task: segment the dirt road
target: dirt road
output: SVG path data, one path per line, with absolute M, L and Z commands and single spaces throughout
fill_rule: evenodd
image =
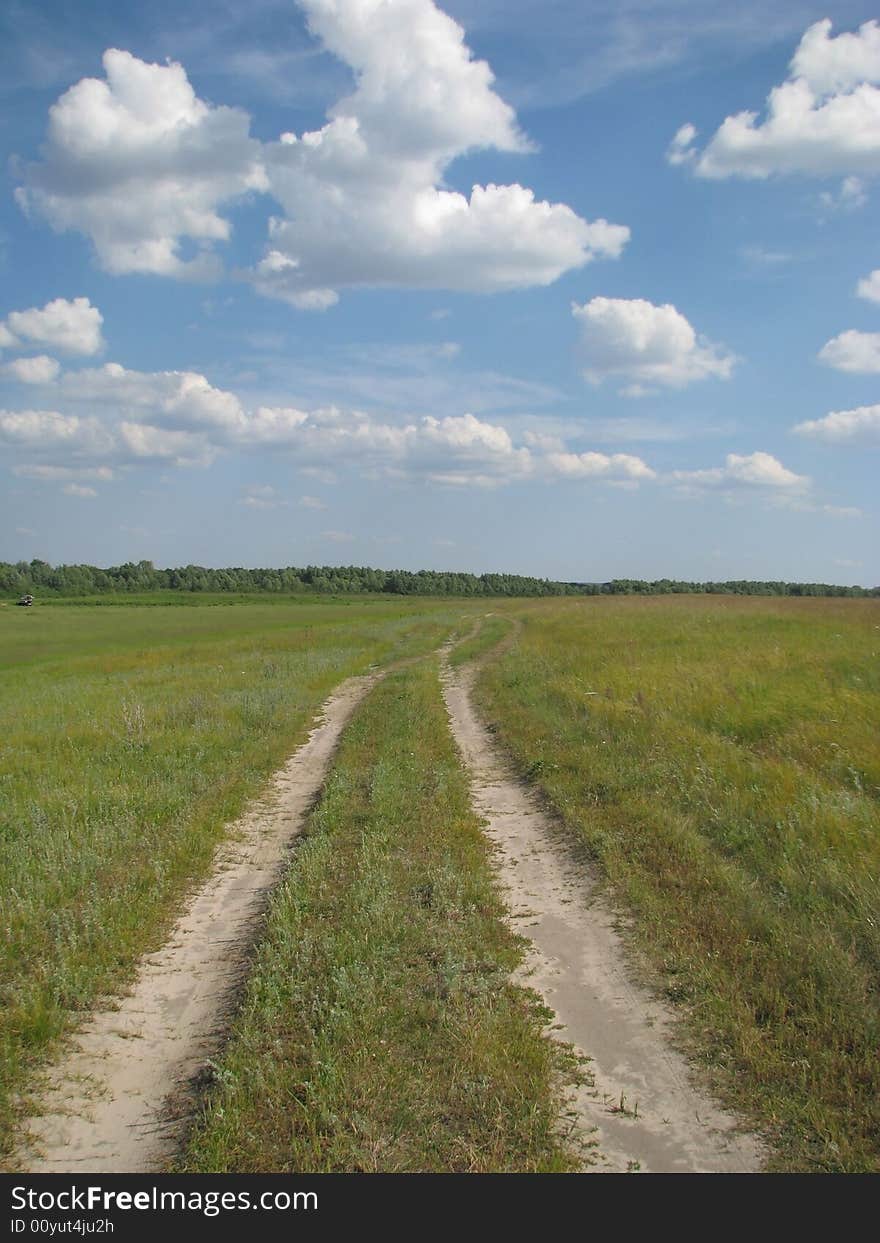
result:
M 158 1172 L 173 1160 L 191 1118 L 198 1077 L 220 1047 L 270 891 L 280 878 L 291 844 L 322 785 L 340 735 L 355 708 L 383 674 L 377 673 L 345 682 L 326 703 L 308 739 L 273 778 L 268 795 L 242 818 L 218 850 L 211 876 L 189 900 L 165 947 L 142 961 L 132 991 L 114 1008 L 94 1013 L 56 1065 L 46 1073 L 41 1115 L 31 1120 L 18 1166 L 32 1172 Z M 730 1171 L 759 1169 L 762 1149 L 752 1137 L 735 1134 L 734 1123 L 699 1091 L 670 1039 L 670 1012 L 633 982 L 610 912 L 595 899 L 594 884 L 582 860 L 573 858 L 560 830 L 512 773 L 472 705 L 473 666 L 451 670 L 444 660 L 444 690 L 452 729 L 472 777 L 474 801 L 498 850 L 499 870 L 516 928 L 533 942 L 526 967 L 527 983 L 542 995 L 563 1024 L 558 1034 L 590 1057 L 596 1087 L 578 1089 L 574 1104 L 582 1132 L 597 1139 L 597 1170 Z
M 563 830 L 515 775 L 472 705 L 474 667 L 466 665 L 443 672 L 444 691 L 452 729 L 471 777 L 475 808 L 487 821 L 487 833 L 498 848 L 498 867 L 516 930 L 532 942 L 522 980 L 542 995 L 563 1026 L 555 1033 L 589 1057 L 595 1086 L 579 1088 L 572 1102 L 583 1134 L 597 1140 L 596 1170 L 668 1172 L 752 1171 L 761 1167 L 761 1147 L 753 1137 L 736 1133 L 734 1120 L 712 1103 L 694 1082 L 685 1059 L 672 1047 L 670 1011 L 633 980 L 611 911 L 597 898 L 595 883 L 583 858 L 575 858 Z

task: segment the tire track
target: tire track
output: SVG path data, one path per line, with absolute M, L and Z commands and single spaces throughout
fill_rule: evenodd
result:
M 633 979 L 612 912 L 597 895 L 597 884 L 584 860 L 576 859 L 565 840 L 565 829 L 543 808 L 534 792 L 519 779 L 474 708 L 472 693 L 477 670 L 473 664 L 454 669 L 446 663 L 441 676 L 451 727 L 471 777 L 474 804 L 497 851 L 498 869 L 516 930 L 531 941 L 521 981 L 541 994 L 561 1023 L 552 1033 L 588 1057 L 595 1084 L 576 1089 L 571 1104 L 583 1138 L 596 1140 L 599 1154 L 592 1168 L 605 1171 L 686 1172 L 746 1172 L 760 1169 L 764 1153 L 758 1139 L 739 1130 L 736 1121 L 701 1092 L 683 1056 L 672 1045 L 673 1012 Z
M 73 1037 L 70 1049 L 45 1074 L 35 1093 L 42 1112 L 29 1120 L 16 1164 L 29 1172 L 156 1172 L 171 1160 L 190 1121 L 198 1088 L 197 1081 L 222 1042 L 270 893 L 284 870 L 290 851 L 323 784 L 343 728 L 358 705 L 387 671 L 379 671 L 345 681 L 324 704 L 307 739 L 271 780 L 268 793 L 236 822 L 217 850 L 211 875 L 189 898 L 163 949 L 142 959 L 132 989 L 115 1008 L 96 1011 Z

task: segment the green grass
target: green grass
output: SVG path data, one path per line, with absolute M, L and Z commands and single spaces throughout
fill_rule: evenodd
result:
M 129 978 L 139 953 L 160 943 L 176 903 L 191 884 L 205 874 L 224 827 L 302 738 L 316 708 L 338 681 L 375 663 L 432 650 L 460 623 L 462 605 L 377 601 L 336 604 L 323 601 L 307 607 L 247 603 L 234 608 L 0 608 L 0 927 L 0 1153 L 8 1152 L 30 1075 L 78 1013 Z
M 670 997 L 684 1008 L 697 1060 L 719 1092 L 769 1134 L 776 1148 L 776 1169 L 880 1171 L 880 813 L 880 664 L 880 606 L 875 602 L 661 599 L 551 603 L 523 608 L 524 632 L 510 652 L 487 665 L 477 686 L 480 703 L 523 770 L 589 847 L 623 906 L 635 914 L 635 940 Z
M 547 1015 L 531 994 L 509 983 L 509 974 L 520 958 L 519 942 L 506 927 L 489 865 L 488 848 L 469 805 L 467 784 L 448 729 L 433 662 L 391 675 L 364 703 L 344 735 L 337 762 L 285 880 L 273 897 L 266 933 L 229 1046 L 215 1068 L 213 1088 L 183 1164 L 186 1171 L 542 1171 L 571 1169 L 576 1160 L 559 1134 L 561 1079 L 577 1073 L 572 1059 L 541 1032 Z
M 478 629 L 471 637 L 467 637 L 453 648 L 449 656 L 449 663 L 454 667 L 479 658 L 494 648 L 513 633 L 515 624 L 510 618 L 493 614 L 488 614 L 480 620 Z

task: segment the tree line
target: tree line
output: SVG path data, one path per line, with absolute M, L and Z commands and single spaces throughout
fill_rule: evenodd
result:
M 37 559 L 28 562 L 0 563 L 0 593 L 10 595 L 86 596 L 119 593 L 142 593 L 162 591 L 218 593 L 304 593 L 347 594 L 370 593 L 420 596 L 529 597 L 584 595 L 731 594 L 773 596 L 880 596 L 880 587 L 871 588 L 776 581 L 691 582 L 667 579 L 655 580 L 617 579 L 602 583 L 559 582 L 514 574 L 472 574 L 463 572 L 386 570 L 360 566 L 318 566 L 274 568 L 210 568 L 193 565 L 161 569 L 144 560 L 107 568 L 79 564 L 55 566 Z

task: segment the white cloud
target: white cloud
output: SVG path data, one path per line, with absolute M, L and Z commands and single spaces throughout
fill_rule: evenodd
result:
M 353 541 L 355 537 L 351 533 L 339 530 L 331 530 L 326 530 L 321 532 L 322 537 L 334 543 L 344 543 Z
M 296 469 L 326 482 L 335 479 L 335 472 L 346 467 L 367 475 L 422 480 L 453 486 L 493 486 L 534 479 L 540 481 L 587 480 L 630 485 L 655 478 L 654 471 L 638 457 L 623 453 L 570 452 L 563 436 L 543 434 L 530 428 L 517 431 L 471 414 L 391 418 L 330 406 L 307 410 L 289 406 L 246 408 L 235 393 L 213 387 L 205 376 L 191 372 L 136 372 L 113 363 L 64 374 L 52 390 L 64 409 L 0 412 L 0 441 L 29 458 L 12 469 L 22 477 L 82 485 L 110 479 L 117 468 L 152 462 L 181 466 L 207 466 L 220 454 L 273 450 L 289 454 Z M 247 487 L 239 503 L 253 509 L 269 509 L 292 504 L 278 498 L 270 484 Z M 302 496 L 299 506 L 318 510 L 326 507 L 318 497 Z
M 813 24 L 805 33 L 791 63 L 792 77 L 805 79 L 819 96 L 832 95 L 852 89 L 863 83 L 880 83 L 880 27 L 875 20 L 863 24 L 858 33 L 843 33 L 836 37 L 831 37 L 832 22 L 827 18 Z
M 43 454 L 54 459 L 45 465 L 69 467 L 72 460 L 110 459 L 117 463 L 137 461 L 165 461 L 175 465 L 203 465 L 213 460 L 218 450 L 202 436 L 125 421 L 114 424 L 105 423 L 95 416 L 82 416 L 54 411 L 0 411 L 0 444 Z
M 832 412 L 820 419 L 804 421 L 796 425 L 793 429 L 797 434 L 834 443 L 880 443 L 880 405 L 858 407 L 850 410 Z
M 17 196 L 20 205 L 45 217 L 56 231 L 76 230 L 91 238 L 101 265 L 111 273 L 145 272 L 178 277 L 203 277 L 215 271 L 216 259 L 210 252 L 214 244 L 229 238 L 230 226 L 218 209 L 250 192 L 267 188 L 258 143 L 249 136 L 249 116 L 236 108 L 210 106 L 196 96 L 181 64 L 147 64 L 125 51 L 110 48 L 103 54 L 104 79 L 84 78 L 73 86 L 51 107 L 43 162 L 29 165 Z M 183 260 L 179 252 L 182 238 L 196 242 L 202 250 L 195 258 Z
M 246 507 L 258 510 L 269 510 L 281 507 L 289 507 L 290 502 L 277 497 L 276 490 L 270 485 L 253 485 L 246 489 L 246 495 L 238 502 Z
M 230 392 L 214 388 L 202 374 L 191 372 L 163 372 L 151 373 L 128 370 L 116 363 L 109 363 L 100 368 L 68 372 L 60 381 L 60 389 L 69 399 L 107 405 L 114 410 L 170 428 L 190 432 L 211 429 L 231 431 L 244 426 L 245 416 L 239 399 Z
M 857 287 L 857 295 L 864 299 L 880 303 L 880 269 L 875 269 L 866 277 L 859 280 Z
M 99 450 L 109 443 L 109 438 L 105 430 L 97 419 L 68 415 L 55 411 L 36 411 L 27 410 L 18 412 L 0 411 L 0 441 L 12 445 L 24 447 L 61 447 L 76 452 L 90 450 Z
M 112 467 L 102 467 L 73 468 L 69 467 L 37 464 L 22 464 L 13 467 L 12 473 L 16 476 L 44 481 L 62 481 L 76 479 L 90 479 L 105 482 L 112 480 L 115 476 Z
M 518 184 L 474 186 L 468 196 L 444 187 L 444 171 L 457 156 L 484 148 L 523 153 L 530 149 L 511 108 L 492 90 L 493 76 L 486 62 L 473 59 L 460 26 L 428 0 L 403 0 L 383 5 L 372 0 L 302 0 L 312 32 L 354 71 L 355 91 L 333 105 L 324 128 L 297 136 L 289 133 L 265 149 L 271 191 L 285 211 L 271 223 L 269 251 L 252 276 L 257 289 L 306 309 L 326 309 L 343 286 L 394 286 L 486 292 L 549 284 L 564 272 L 600 256 L 617 257 L 628 239 L 630 230 L 604 221 L 586 222 L 566 205 L 537 201 L 533 191 Z
M 150 64 L 120 49 L 103 53 L 104 78 L 82 78 L 52 105 L 42 161 L 26 166 L 16 197 L 23 210 L 42 215 L 58 231 L 75 230 L 91 238 L 100 264 L 112 274 L 140 272 L 199 279 L 218 275 L 217 245 L 228 240 L 232 228 L 222 209 L 253 193 L 270 193 L 283 210 L 271 223 L 269 245 L 249 277 L 258 291 L 313 311 L 334 305 L 340 287 L 378 285 L 488 292 L 543 285 L 597 257 L 618 257 L 630 231 L 601 219 L 589 223 L 564 204 L 541 201 L 523 185 L 474 185 L 467 196 L 447 187 L 446 170 L 457 157 L 485 148 L 524 154 L 531 150 L 512 109 L 493 89 L 493 75 L 486 62 L 472 58 L 460 26 L 429 0 L 301 0 L 312 34 L 354 73 L 355 89 L 331 108 L 324 128 L 264 144 L 249 136 L 249 116 L 238 108 L 211 105 L 196 95 L 181 64 Z
M 880 28 L 875 20 L 864 23 L 857 32 L 831 36 L 832 22 L 825 18 L 808 27 L 791 62 L 789 79 L 770 91 L 763 121 L 756 112 L 746 111 L 727 117 L 703 151 L 697 155 L 692 145 L 695 134 L 686 125 L 679 130 L 668 157 L 674 164 L 692 160 L 698 176 L 718 179 L 734 176 L 763 179 L 776 174 L 802 174 L 820 176 L 869 176 L 880 172 Z
M 101 332 L 103 318 L 98 308 L 92 306 L 87 297 L 77 297 L 70 301 L 60 298 L 50 301 L 41 309 L 36 308 L 10 312 L 0 329 L 0 348 L 20 348 L 22 344 L 50 347 L 72 355 L 93 355 L 105 348 Z
M 587 365 L 584 374 L 594 384 L 612 376 L 627 381 L 626 395 L 641 396 L 646 384 L 680 388 L 693 382 L 711 377 L 729 378 L 736 359 L 722 348 L 699 337 L 687 319 L 671 303 L 657 306 L 645 300 L 596 297 L 583 306 L 572 303 L 572 314 L 581 326 L 581 351 Z
M 811 513 L 835 519 L 850 519 L 862 517 L 864 512 L 857 507 L 847 506 L 841 506 L 825 503 L 818 503 L 795 491 L 784 491 L 780 490 L 771 499 L 773 507 L 798 512 Z
M 880 372 L 880 333 L 866 333 L 855 330 L 848 330 L 827 342 L 819 352 L 818 357 L 821 362 L 838 370 L 854 373 L 876 374 Z
M 849 176 L 844 179 L 837 194 L 825 191 L 820 194 L 819 199 L 821 206 L 825 209 L 832 212 L 849 212 L 861 209 L 869 200 L 862 180 L 854 176 Z
M 698 131 L 692 123 L 685 123 L 678 130 L 671 141 L 667 153 L 667 161 L 673 166 L 692 162 L 696 157 L 696 152 L 692 145 L 697 135 Z
M 567 452 L 553 452 L 547 455 L 547 464 L 551 471 L 564 478 L 588 478 L 610 476 L 623 480 L 632 480 L 653 479 L 657 474 L 639 458 L 631 455 L 623 454 L 606 455 L 598 452 L 571 453 Z
M 69 483 L 63 488 L 63 492 L 68 495 L 82 499 L 90 499 L 95 498 L 98 494 L 94 488 L 74 483 Z
M 286 448 L 315 470 L 327 465 L 357 464 L 364 470 L 406 477 L 422 477 L 441 484 L 488 486 L 529 479 L 584 479 L 592 477 L 614 481 L 635 481 L 653 478 L 655 473 L 640 459 L 627 454 L 567 453 L 558 437 L 543 438 L 527 432 L 518 446 L 505 426 L 486 422 L 470 414 L 439 419 L 430 416 L 400 424 L 387 423 L 359 412 L 346 412 L 332 407 L 310 412 L 262 407 L 251 417 L 246 434 L 249 444 Z M 314 498 L 303 498 L 300 503 L 317 508 Z
M 11 376 L 22 383 L 35 384 L 44 384 L 51 383 L 59 375 L 60 367 L 58 361 L 45 355 L 32 356 L 11 361 L 2 368 L 3 373 Z
M 217 455 L 218 449 L 202 437 L 188 432 L 155 427 L 151 425 L 123 422 L 117 428 L 118 444 L 115 451 L 125 460 L 163 462 L 182 467 L 195 466 L 205 466 L 211 463 Z
M 673 481 L 691 488 L 718 488 L 727 489 L 740 488 L 789 489 L 794 490 L 807 488 L 810 482 L 808 477 L 798 475 L 784 467 L 776 458 L 765 452 L 758 451 L 748 455 L 727 454 L 724 466 L 700 470 L 674 470 L 671 475 Z
M 300 507 L 315 510 L 326 510 L 328 507 L 326 503 L 319 498 L 309 495 L 303 495 L 299 498 L 299 502 Z

